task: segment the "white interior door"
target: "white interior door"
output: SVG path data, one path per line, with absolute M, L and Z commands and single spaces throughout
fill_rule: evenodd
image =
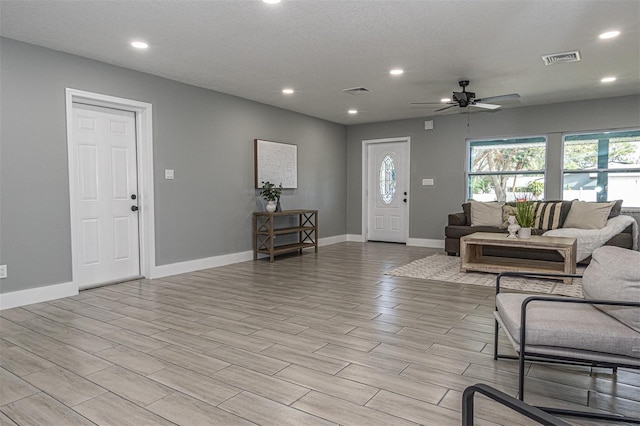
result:
M 400 142 L 371 143 L 367 145 L 367 207 L 368 213 L 367 240 L 406 243 L 408 232 L 408 196 L 409 184 L 408 161 L 408 142 Z
M 131 112 L 73 103 L 73 152 L 70 159 L 76 162 L 75 195 L 76 222 L 71 225 L 75 227 L 75 242 L 76 280 L 80 289 L 104 283 L 119 281 L 140 276 L 140 270 L 137 174 L 135 113 Z

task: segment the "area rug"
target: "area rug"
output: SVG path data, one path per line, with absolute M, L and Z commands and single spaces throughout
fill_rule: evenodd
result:
M 460 273 L 460 258 L 441 254 L 437 254 L 417 260 L 403 266 L 390 270 L 385 274 L 396 276 L 475 285 L 495 287 L 496 278 L 497 274 L 474 272 Z M 583 298 L 581 279 L 574 279 L 571 285 L 565 284 L 561 281 L 518 277 L 506 277 L 501 280 L 501 288 L 507 288 L 527 292 L 560 295 Z M 581 274 L 585 269 L 579 267 L 577 273 Z

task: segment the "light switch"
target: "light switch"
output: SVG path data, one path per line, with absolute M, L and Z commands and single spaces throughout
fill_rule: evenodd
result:
M 427 179 L 422 179 L 422 185 L 425 186 L 433 186 L 435 183 L 435 179 L 433 178 L 425 178 Z
M 174 178 L 174 170 L 170 169 L 165 169 L 165 179 L 169 180 L 173 180 Z

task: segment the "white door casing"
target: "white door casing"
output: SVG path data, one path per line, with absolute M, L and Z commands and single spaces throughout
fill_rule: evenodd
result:
M 364 141 L 364 150 L 366 154 L 366 178 L 363 185 L 366 197 L 365 210 L 362 221 L 366 221 L 365 240 L 406 243 L 408 237 L 409 167 L 409 138 L 385 139 L 369 141 Z
M 152 104 L 66 88 L 67 110 L 67 135 L 69 163 L 70 207 L 73 281 L 79 289 L 139 276 L 153 278 L 155 271 L 153 204 Z M 139 211 L 131 211 L 132 206 L 138 207 Z M 136 200 L 130 199 L 135 194 Z

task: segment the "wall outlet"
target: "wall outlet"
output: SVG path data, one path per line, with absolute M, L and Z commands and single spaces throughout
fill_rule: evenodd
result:
M 165 169 L 165 179 L 169 180 L 173 180 L 174 178 L 174 170 L 172 169 Z
M 7 278 L 7 265 L 0 265 L 0 279 Z

